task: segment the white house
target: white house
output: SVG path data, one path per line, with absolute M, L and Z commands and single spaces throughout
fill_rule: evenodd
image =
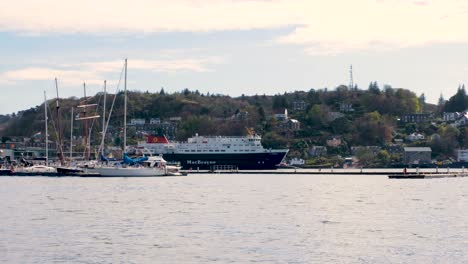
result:
M 457 152 L 457 161 L 462 162 L 468 162 L 468 149 L 459 149 Z
M 407 135 L 407 140 L 412 141 L 424 140 L 425 139 L 424 135 L 414 132 L 416 133 L 413 133 L 408 136 Z
M 468 124 L 468 113 L 465 112 L 465 113 L 456 120 L 455 119 L 454 125 L 457 126 L 464 126 Z
M 293 102 L 293 110 L 296 111 L 302 111 L 306 110 L 307 106 L 307 103 L 303 100 L 297 100 Z
M 146 121 L 145 120 L 145 119 L 136 118 L 132 118 L 130 121 L 130 124 L 128 125 L 144 125 Z
M 274 114 L 274 117 L 279 121 L 289 120 L 288 119 L 288 112 L 286 108 L 284 111 L 284 113 L 282 113 Z
M 292 165 L 303 165 L 305 164 L 305 160 L 304 159 L 294 158 L 290 160 L 289 164 Z
M 151 126 L 152 125 L 159 124 L 161 123 L 161 119 L 159 118 L 151 118 L 150 121 Z
M 444 112 L 443 115 L 443 120 L 447 122 L 448 121 L 454 121 L 459 118 L 462 114 L 458 112 Z

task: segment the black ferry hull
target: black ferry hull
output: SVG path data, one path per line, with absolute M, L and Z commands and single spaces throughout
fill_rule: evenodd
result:
M 276 169 L 287 153 L 287 151 L 283 152 L 275 152 L 253 153 L 244 153 L 240 154 L 230 153 L 203 154 L 195 153 L 171 153 L 163 154 L 163 158 L 168 162 L 179 162 L 183 170 L 214 170 L 223 166 L 229 166 L 236 169 L 243 170 L 271 170 Z

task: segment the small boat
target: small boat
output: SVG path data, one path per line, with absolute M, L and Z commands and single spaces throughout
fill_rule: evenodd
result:
M 16 176 L 59 176 L 56 169 L 53 167 L 42 165 L 32 165 L 34 166 L 22 167 L 17 167 L 13 170 L 11 175 Z
M 33 165 L 33 166 L 21 168 L 21 172 L 30 173 L 56 173 L 57 171 L 57 169 L 53 167 L 42 165 Z
M 110 166 L 106 165 L 98 165 L 93 168 L 89 168 L 89 171 L 98 173 L 101 177 L 145 177 L 168 176 L 179 176 L 181 175 L 178 168 L 175 166 L 168 166 L 163 158 L 159 156 L 152 156 L 147 159 L 136 164 L 131 165 L 119 163 Z

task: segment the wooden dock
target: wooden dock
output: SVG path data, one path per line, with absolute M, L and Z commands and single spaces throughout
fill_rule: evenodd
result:
M 393 174 L 388 176 L 389 179 L 434 179 L 447 178 L 468 177 L 468 173 L 429 173 L 425 174 Z

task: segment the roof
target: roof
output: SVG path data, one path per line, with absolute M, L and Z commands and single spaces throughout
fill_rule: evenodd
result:
M 404 151 L 407 152 L 430 152 L 432 151 L 430 147 L 404 147 Z

